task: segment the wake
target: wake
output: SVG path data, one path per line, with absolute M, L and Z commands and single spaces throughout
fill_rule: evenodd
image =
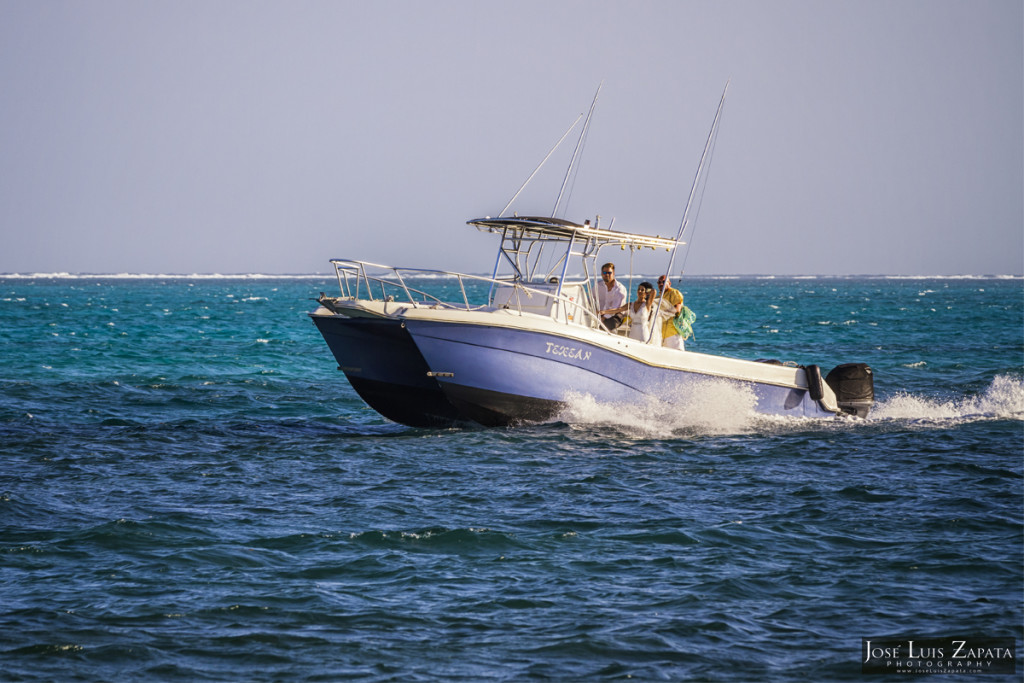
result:
M 672 403 L 651 396 L 632 402 L 598 402 L 588 394 L 570 394 L 567 398 L 567 408 L 556 418 L 571 425 L 600 425 L 613 428 L 629 436 L 640 438 L 652 438 L 702 434 L 711 435 L 736 434 L 751 431 L 763 416 L 755 412 L 756 398 L 751 387 L 715 380 L 706 380 L 689 386 L 685 394 Z
M 601 403 L 588 394 L 570 394 L 567 398 L 567 406 L 556 419 L 575 428 L 590 428 L 597 426 L 613 429 L 628 437 L 643 439 L 663 437 L 737 435 L 754 433 L 814 429 L 856 429 L 866 425 L 890 423 L 934 424 L 938 426 L 949 426 L 968 422 L 997 419 L 1024 420 L 1024 378 L 999 374 L 981 394 L 942 399 L 902 392 L 877 401 L 867 419 L 846 418 L 824 419 L 760 414 L 756 412 L 756 397 L 749 387 L 721 381 L 710 380 L 692 386 L 687 394 L 671 403 L 651 397 L 632 402 Z
M 991 383 L 981 394 L 974 396 L 964 396 L 949 400 L 939 400 L 902 392 L 876 403 L 868 420 L 947 420 L 1007 419 L 1024 420 L 1024 378 L 1000 375 L 995 377 Z

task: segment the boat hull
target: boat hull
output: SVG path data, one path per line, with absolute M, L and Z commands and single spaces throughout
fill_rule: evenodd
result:
M 680 405 L 697 403 L 716 384 L 724 383 L 752 393 L 752 409 L 759 413 L 827 418 L 836 414 L 811 397 L 801 368 L 776 368 L 757 363 L 650 347 L 631 341 L 581 329 L 577 337 L 551 331 L 533 330 L 517 325 L 406 319 L 407 329 L 429 368 L 434 372 L 447 399 L 462 415 L 487 426 L 501 426 L 549 420 L 563 410 L 573 395 L 586 395 L 601 403 L 630 404 L 654 399 Z
M 436 380 L 428 375 L 429 368 L 401 321 L 395 317 L 349 316 L 332 313 L 313 313 L 312 318 L 352 387 L 369 406 L 388 419 L 408 426 L 431 428 L 457 426 L 466 422 L 457 409 L 450 403 Z

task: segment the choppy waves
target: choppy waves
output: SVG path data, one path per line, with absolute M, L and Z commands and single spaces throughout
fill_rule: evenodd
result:
M 578 395 L 555 422 L 516 429 L 418 430 L 390 423 L 365 406 L 348 385 L 305 314 L 319 285 L 308 281 L 124 281 L 111 282 L 7 281 L 0 297 L 0 586 L 0 678 L 27 681 L 81 680 L 246 681 L 301 680 L 714 680 L 721 681 L 860 680 L 860 638 L 888 634 L 1024 636 L 1022 397 L 1019 287 L 1015 284 L 832 283 L 823 297 L 798 281 L 710 281 L 687 290 L 687 300 L 712 316 L 698 332 L 700 345 L 747 357 L 856 358 L 875 368 L 878 401 L 869 420 L 768 418 L 754 414 L 751 392 L 713 381 L 680 404 L 602 405 Z M 947 307 L 964 312 L 959 322 L 978 333 L 930 346 Z M 778 317 L 771 336 L 748 323 Z M 865 325 L 814 326 L 815 321 L 849 319 Z

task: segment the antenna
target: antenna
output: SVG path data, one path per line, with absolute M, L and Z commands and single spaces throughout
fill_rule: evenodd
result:
M 676 238 L 676 243 L 680 242 L 688 222 L 690 209 L 701 177 L 705 169 L 705 166 L 720 119 L 730 81 L 727 80 L 706 144 L 699 163 Z M 677 249 L 673 247 L 664 276 L 667 284 L 673 267 Z M 660 310 L 664 296 L 663 289 L 657 300 L 657 309 Z M 654 330 L 653 325 L 651 335 L 653 336 Z
M 583 116 L 582 112 L 552 148 L 515 194 L 498 214 L 499 219 L 504 214 L 537 173 L 555 151 L 569 134 Z
M 689 219 L 689 214 L 699 181 L 705 169 L 705 166 L 720 119 L 730 81 L 727 81 L 703 152 L 697 170 L 688 198 L 676 239 L 677 243 L 681 240 Z M 667 278 L 674 264 L 676 249 L 673 248 L 665 274 Z
M 586 136 L 594 109 L 603 84 L 603 79 L 596 92 L 591 106 L 573 154 L 553 210 L 550 217 L 557 217 L 557 212 L 570 176 L 577 159 Z

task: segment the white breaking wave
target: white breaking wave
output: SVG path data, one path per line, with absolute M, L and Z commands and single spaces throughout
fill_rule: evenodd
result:
M 991 418 L 1024 420 L 1024 378 L 1000 375 L 995 377 L 985 391 L 975 396 L 964 396 L 949 400 L 934 399 L 906 393 L 900 393 L 877 403 L 868 418 L 873 420 L 894 419 L 941 420 Z
M 16 279 L 20 280 L 43 279 L 82 280 L 106 280 L 110 279 L 131 280 L 159 279 L 172 280 L 239 280 L 311 279 L 316 280 L 331 279 L 335 277 L 334 273 L 310 274 L 273 274 L 251 273 L 228 274 L 214 273 L 194 273 L 190 274 L 172 273 L 157 274 L 153 273 L 121 273 L 99 274 L 59 272 L 50 273 L 0 273 L 0 279 Z

